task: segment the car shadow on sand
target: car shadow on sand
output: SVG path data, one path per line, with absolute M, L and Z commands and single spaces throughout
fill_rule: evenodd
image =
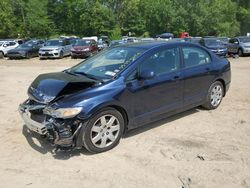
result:
M 74 156 L 87 155 L 85 156 L 93 155 L 93 154 L 89 152 L 83 147 L 81 149 L 77 149 L 68 151 L 56 150 L 55 147 L 44 138 L 42 136 L 28 130 L 24 124 L 23 127 L 22 133 L 25 137 L 29 145 L 35 150 L 43 154 L 51 153 L 54 158 L 60 160 L 66 160 Z M 204 110 L 203 108 L 199 107 L 198 108 L 194 108 L 190 110 L 159 120 L 152 123 L 147 124 L 135 129 L 131 130 L 127 132 L 123 135 L 123 138 L 127 138 L 150 130 L 160 126 L 176 120 L 181 118 Z

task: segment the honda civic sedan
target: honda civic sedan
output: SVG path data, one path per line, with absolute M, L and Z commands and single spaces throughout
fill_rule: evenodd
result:
M 53 144 L 62 149 L 72 149 L 84 147 L 91 152 L 96 153 L 110 150 L 118 144 L 121 137 L 127 131 L 146 124 L 184 111 L 201 105 L 209 110 L 216 109 L 221 103 L 229 88 L 231 77 L 229 60 L 220 58 L 210 51 L 197 44 L 177 42 L 148 42 L 129 44 L 108 49 L 86 60 L 75 66 L 64 71 L 39 75 L 30 86 L 28 90 L 29 98 L 18 108 L 28 130 L 40 134 Z

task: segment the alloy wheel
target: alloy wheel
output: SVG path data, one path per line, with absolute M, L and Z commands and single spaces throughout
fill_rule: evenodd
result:
M 120 130 L 120 123 L 118 119 L 115 116 L 111 115 L 103 115 L 95 121 L 94 125 L 93 125 L 91 130 L 90 133 L 91 142 L 98 148 L 104 148 L 109 146 L 113 143 L 115 142 L 118 137 Z
M 222 87 L 218 84 L 219 85 L 215 85 L 212 90 L 211 95 L 210 102 L 211 100 L 211 105 L 215 107 L 217 107 L 220 103 L 222 99 L 223 95 L 223 91 Z

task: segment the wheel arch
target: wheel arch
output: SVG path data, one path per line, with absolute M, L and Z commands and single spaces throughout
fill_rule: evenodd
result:
M 106 107 L 110 107 L 115 109 L 122 114 L 122 115 L 124 119 L 125 127 L 124 132 L 128 127 L 129 120 L 128 115 L 126 111 L 123 107 L 116 105 L 110 105 Z

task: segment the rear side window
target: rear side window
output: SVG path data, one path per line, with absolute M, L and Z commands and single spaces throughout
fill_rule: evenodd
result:
M 211 62 L 211 58 L 209 54 L 204 50 L 200 48 L 192 47 L 183 47 L 182 50 L 183 50 L 184 60 L 185 67 L 191 67 L 200 65 L 209 63 Z

